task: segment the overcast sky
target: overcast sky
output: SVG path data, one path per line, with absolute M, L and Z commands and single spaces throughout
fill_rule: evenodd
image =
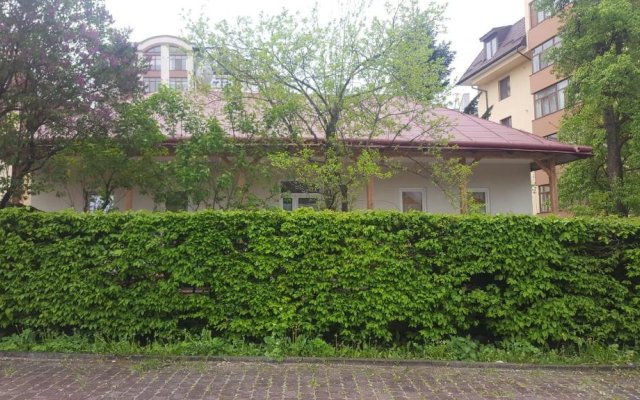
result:
M 327 15 L 344 3 L 344 0 L 178 0 L 171 1 L 155 0 L 105 0 L 106 5 L 120 27 L 128 27 L 132 29 L 132 40 L 139 41 L 151 36 L 165 34 L 180 36 L 183 32 L 185 23 L 182 16 L 189 11 L 194 17 L 204 13 L 214 22 L 223 19 L 232 19 L 246 15 L 254 17 L 263 11 L 269 14 L 277 13 L 284 8 L 305 13 L 318 3 L 321 14 Z M 446 33 L 443 38 L 452 42 L 451 48 L 457 53 L 454 63 L 453 78 L 459 78 L 482 48 L 479 38 L 493 27 L 512 24 L 524 16 L 524 0 L 449 0 L 446 11 Z M 371 13 L 379 16 L 383 11 L 384 0 L 373 0 Z M 457 93 L 470 91 L 464 88 L 459 88 L 453 91 Z M 446 0 L 436 0 L 436 3 L 445 4 Z

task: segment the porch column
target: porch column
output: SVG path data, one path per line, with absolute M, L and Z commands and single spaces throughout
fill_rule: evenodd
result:
M 124 202 L 124 209 L 127 210 L 132 210 L 133 208 L 133 191 L 132 189 L 128 189 L 126 192 Z
M 536 162 L 545 173 L 547 173 L 549 179 L 550 197 L 550 201 L 551 213 L 557 214 L 560 210 L 559 207 L 558 186 L 558 182 L 556 168 L 556 161 L 553 159 L 549 159 L 547 160 L 536 160 Z
M 374 186 L 373 177 L 369 177 L 368 179 L 367 188 L 367 209 L 374 209 Z
M 468 213 L 468 201 L 467 184 L 466 180 L 460 183 L 459 190 L 460 214 L 464 214 Z M 462 157 L 459 161 L 461 165 L 467 165 L 466 158 Z

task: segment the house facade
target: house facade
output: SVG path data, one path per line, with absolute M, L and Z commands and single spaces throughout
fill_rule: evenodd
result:
M 433 117 L 446 122 L 448 142 L 440 151 L 445 156 L 473 165 L 473 173 L 465 187 L 443 188 L 416 166 L 428 164 L 433 157 L 428 150 L 436 141 L 419 133 L 422 129 L 409 130 L 399 136 L 393 135 L 376 137 L 366 144 L 367 148 L 376 148 L 394 161 L 400 168 L 388 179 L 371 178 L 355 195 L 351 206 L 353 210 L 371 209 L 439 213 L 460 213 L 463 205 L 451 200 L 451 190 L 469 194 L 480 212 L 491 214 L 532 214 L 530 177 L 531 171 L 550 165 L 558 165 L 591 156 L 591 148 L 568 145 L 538 137 L 527 132 L 448 109 L 436 109 L 429 112 Z M 295 182 L 293 176 L 281 174 L 273 177 L 271 181 L 247 182 L 252 195 L 263 200 L 266 208 L 287 210 L 291 211 L 304 207 L 319 207 L 321 202 L 318 194 L 307 190 Z M 66 189 L 64 193 L 59 190 L 32 196 L 31 205 L 46 212 L 71 208 L 79 211 L 83 209 L 84 199 L 80 185 Z M 176 208 L 166 203 L 156 203 L 152 196 L 135 189 L 117 192 L 113 200 L 115 210 L 142 210 L 159 211 Z M 182 209 L 194 211 L 197 207 L 185 203 Z M 361 142 L 355 141 L 349 145 L 356 147 L 363 146 Z
M 591 148 L 572 146 L 531 134 L 534 113 L 532 95 L 520 89 L 529 79 L 530 64 L 522 52 L 526 49 L 525 29 L 527 22 L 523 19 L 513 26 L 495 28 L 484 36 L 486 47 L 469 73 L 468 82 L 480 82 L 485 89 L 480 105 L 481 114 L 493 105 L 490 121 L 448 109 L 431 110 L 432 117 L 446 121 L 446 136 L 450 138 L 443 151 L 445 155 L 473 165 L 473 173 L 466 186 L 448 190 L 436 184 L 416 168 L 415 161 L 430 162 L 431 155 L 426 150 L 435 143 L 428 137 L 417 134 L 425 129 L 408 130 L 399 136 L 375 138 L 365 146 L 377 148 L 401 166 L 389 179 L 372 178 L 356 192 L 350 207 L 355 210 L 371 209 L 441 213 L 460 213 L 463 207 L 451 199 L 451 190 L 469 194 L 480 212 L 491 214 L 531 214 L 531 171 L 555 170 L 555 166 L 590 156 Z M 225 84 L 213 72 L 198 66 L 197 53 L 187 41 L 171 36 L 157 36 L 142 41 L 138 46 L 140 57 L 147 58 L 150 68 L 143 78 L 147 93 L 154 93 L 162 84 L 183 91 L 189 90 L 197 80 L 203 80 L 214 88 Z M 319 195 L 297 184 L 293 177 L 281 174 L 270 181 L 247 182 L 252 195 L 263 200 L 266 208 L 292 210 L 304 207 L 320 207 Z M 82 188 L 78 185 L 31 196 L 30 202 L 33 207 L 46 211 L 69 209 L 82 210 L 85 204 Z M 155 211 L 183 209 L 196 211 L 197 205 L 184 203 L 179 206 L 156 202 L 152 196 L 135 188 L 116 192 L 112 200 L 114 209 Z M 557 207 L 557 193 L 552 190 L 550 195 Z M 95 198 L 96 205 L 102 199 Z M 353 146 L 363 145 L 356 141 Z
M 553 141 L 557 140 L 557 134 L 564 111 L 564 90 L 567 85 L 567 79 L 554 75 L 552 65 L 546 56 L 548 50 L 561 44 L 557 35 L 561 26 L 559 18 L 543 11 L 536 10 L 534 1 L 525 0 L 523 4 L 524 8 L 524 17 L 512 25 L 494 28 L 481 38 L 483 49 L 462 76 L 458 84 L 477 88 L 480 92 L 478 110 L 480 115 L 489 113 L 489 120 L 515 127 Z M 561 171 L 555 167 L 551 169 L 541 169 L 532 173 L 531 179 L 533 187 L 532 193 L 533 213 L 541 213 L 558 212 L 554 209 L 552 192 L 557 191 L 557 174 Z

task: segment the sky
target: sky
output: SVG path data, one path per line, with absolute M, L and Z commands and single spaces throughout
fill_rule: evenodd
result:
M 185 26 L 184 15 L 190 13 L 194 18 L 204 13 L 213 23 L 223 19 L 233 20 L 240 16 L 257 17 L 261 11 L 271 15 L 285 9 L 307 14 L 312 7 L 317 4 L 321 15 L 329 16 L 345 4 L 344 0 L 178 0 L 171 1 L 162 0 L 105 0 L 105 4 L 115 19 L 117 26 L 132 28 L 131 40 L 140 41 L 151 36 L 166 34 L 181 36 Z M 493 27 L 513 24 L 525 15 L 525 2 L 520 0 L 434 0 L 438 4 L 446 4 L 445 20 L 446 32 L 442 35 L 443 39 L 451 42 L 451 48 L 457 53 L 453 65 L 454 69 L 452 75 L 455 81 L 461 76 L 482 48 L 479 38 Z M 383 15 L 385 0 L 372 0 L 371 11 L 372 15 Z M 453 102 L 463 92 L 473 92 L 470 88 L 457 87 L 450 98 Z M 425 6 L 429 3 L 425 0 L 420 0 Z

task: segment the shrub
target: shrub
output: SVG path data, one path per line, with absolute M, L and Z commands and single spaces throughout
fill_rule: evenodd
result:
M 640 333 L 640 223 L 629 219 L 566 219 L 519 216 L 449 216 L 386 212 L 337 213 L 304 211 L 291 213 L 279 212 L 120 213 L 103 214 L 31 213 L 21 210 L 0 211 L 0 327 L 6 334 L 18 331 L 76 333 L 115 339 L 158 340 L 180 339 L 208 330 L 213 336 L 238 337 L 258 341 L 265 337 L 294 337 L 323 338 L 327 343 L 342 342 L 379 344 L 440 341 L 454 337 L 466 337 L 484 342 L 521 341 L 538 345 L 597 343 L 635 345 Z

